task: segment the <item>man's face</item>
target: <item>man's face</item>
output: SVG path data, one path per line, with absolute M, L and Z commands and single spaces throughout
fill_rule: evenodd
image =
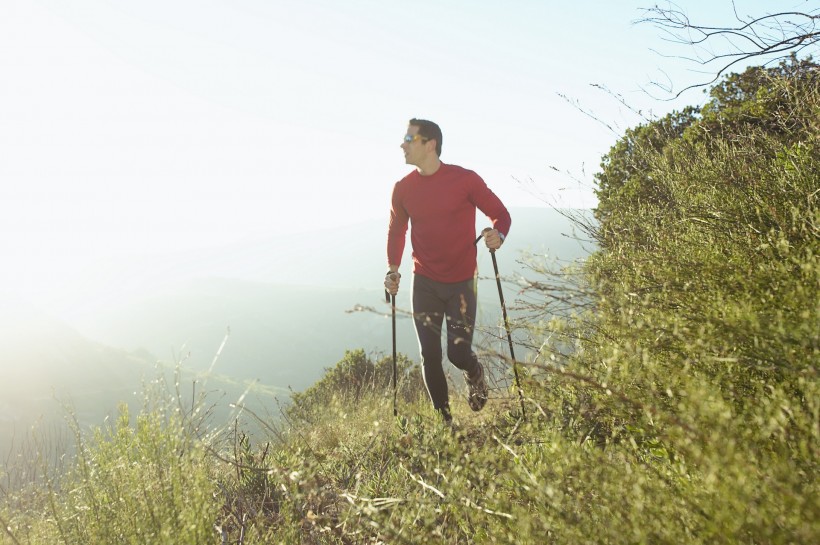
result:
M 405 162 L 410 165 L 419 166 L 426 157 L 429 152 L 427 144 L 429 140 L 423 138 L 418 135 L 418 126 L 409 125 L 406 136 L 401 146 L 405 156 Z

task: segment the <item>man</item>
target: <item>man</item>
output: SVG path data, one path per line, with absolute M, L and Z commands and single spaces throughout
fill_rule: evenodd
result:
M 428 120 L 411 119 L 402 146 L 406 163 L 417 168 L 394 185 L 387 244 L 388 270 L 384 284 L 387 291 L 394 295 L 398 292 L 401 276 L 398 272 L 404 248 L 408 222 L 412 223 L 411 238 L 413 262 L 412 308 L 421 354 L 424 381 L 434 407 L 447 424 L 451 422 L 448 387 L 442 365 L 441 332 L 444 318 L 447 325 L 447 358 L 464 373 L 469 390 L 468 402 L 473 411 L 481 410 L 486 403 L 488 391 L 483 369 L 471 347 L 476 313 L 476 289 L 477 273 L 475 237 L 476 207 L 491 220 L 493 228 L 484 231 L 484 242 L 492 251 L 500 248 L 510 228 L 511 218 L 504 205 L 475 172 L 441 162 L 442 134 L 438 125 Z

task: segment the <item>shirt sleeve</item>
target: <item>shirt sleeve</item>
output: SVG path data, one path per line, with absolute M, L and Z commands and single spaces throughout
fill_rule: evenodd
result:
M 387 254 L 388 266 L 394 265 L 397 267 L 400 265 L 406 242 L 406 234 L 409 220 L 409 216 L 406 211 L 402 203 L 401 194 L 401 187 L 398 182 L 394 186 L 391 201 L 390 217 L 389 221 L 387 243 Z
M 487 218 L 491 220 L 493 228 L 498 230 L 504 238 L 508 235 L 511 225 L 511 217 L 507 209 L 502 202 L 492 191 L 486 184 L 481 177 L 476 174 L 470 192 L 470 197 L 471 201 Z

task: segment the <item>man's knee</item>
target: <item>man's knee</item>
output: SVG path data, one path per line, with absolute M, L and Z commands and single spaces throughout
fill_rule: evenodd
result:
M 431 368 L 442 367 L 442 353 L 441 349 L 435 350 L 434 348 L 426 349 L 422 348 L 421 353 L 421 359 L 422 367 L 427 369 Z
M 474 357 L 470 342 L 463 338 L 456 338 L 448 345 L 447 356 L 450 361 L 457 366 L 461 367 L 465 365 L 470 366 Z

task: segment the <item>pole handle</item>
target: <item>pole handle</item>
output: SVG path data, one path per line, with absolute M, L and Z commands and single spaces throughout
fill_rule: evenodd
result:
M 489 227 L 485 227 L 487 228 L 482 229 L 481 233 L 476 239 L 473 245 L 477 245 L 479 241 L 483 238 L 484 238 L 486 232 L 491 230 L 493 229 Z M 489 253 L 493 254 L 495 253 L 495 249 L 489 249 Z
M 396 272 L 391 272 L 389 270 L 386 276 L 390 276 L 394 278 L 394 280 L 396 276 L 401 277 L 400 273 Z M 385 294 L 386 302 L 389 303 L 391 302 L 391 295 L 387 289 L 385 289 Z M 393 301 L 393 306 L 395 306 L 395 301 Z

